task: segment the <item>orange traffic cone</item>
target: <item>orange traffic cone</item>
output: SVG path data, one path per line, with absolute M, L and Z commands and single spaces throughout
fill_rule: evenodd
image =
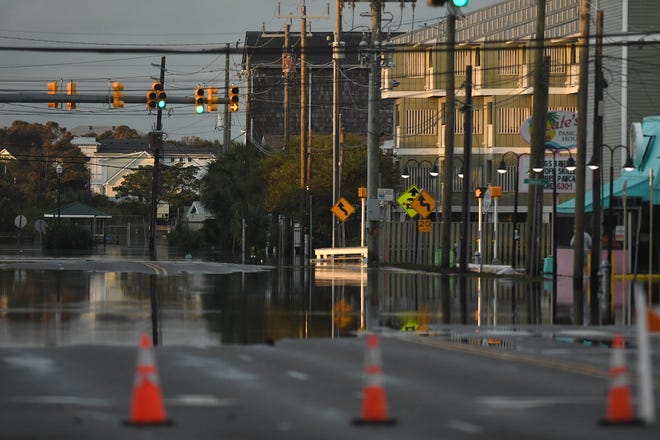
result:
M 382 362 L 378 337 L 373 334 L 367 335 L 367 348 L 365 356 L 365 385 L 363 391 L 363 396 L 361 418 L 354 420 L 354 423 L 359 425 L 370 424 L 395 424 L 396 420 L 388 417 L 388 411 L 385 391 L 383 386 L 382 371 Z
M 651 307 L 647 307 L 647 312 L 648 332 L 660 332 L 660 313 L 656 310 Z
M 151 349 L 152 347 L 151 340 L 147 334 L 142 334 L 140 341 L 140 345 L 138 351 L 136 371 L 133 392 L 130 411 L 130 418 L 127 424 L 134 425 L 164 425 L 172 423 L 167 419 L 154 356 Z
M 635 424 L 640 422 L 634 418 L 634 416 L 627 369 L 625 364 L 624 341 L 622 335 L 616 335 L 613 339 L 611 349 L 610 380 L 606 415 L 606 419 L 601 422 L 604 424 Z

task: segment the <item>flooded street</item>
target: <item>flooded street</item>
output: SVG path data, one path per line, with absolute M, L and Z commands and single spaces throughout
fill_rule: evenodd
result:
M 370 269 L 358 266 L 281 267 L 214 263 L 221 273 L 210 273 L 195 261 L 151 262 L 123 257 L 104 258 L 81 260 L 75 264 L 66 259 L 56 259 L 18 266 L 8 260 L 0 265 L 0 346 L 55 346 L 89 344 L 133 344 L 139 333 L 150 332 L 161 345 L 208 345 L 265 343 L 286 338 L 296 339 L 353 336 L 361 330 L 383 327 L 404 331 L 428 331 L 443 325 L 461 324 L 489 328 L 552 324 L 551 282 L 530 283 L 520 276 L 468 276 L 463 287 L 459 276 L 389 268 Z M 555 323 L 571 325 L 576 313 L 571 297 L 563 287 L 558 298 Z M 615 302 L 616 324 L 622 324 L 625 315 L 621 300 Z M 589 302 L 586 293 L 582 300 L 585 323 L 589 323 Z

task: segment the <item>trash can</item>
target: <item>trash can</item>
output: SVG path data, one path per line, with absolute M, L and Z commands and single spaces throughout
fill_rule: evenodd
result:
M 543 267 L 543 273 L 546 274 L 551 274 L 553 271 L 553 256 L 547 256 L 549 257 L 545 257 Z

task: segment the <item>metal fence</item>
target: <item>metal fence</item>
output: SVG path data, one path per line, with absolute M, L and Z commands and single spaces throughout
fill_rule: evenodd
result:
M 440 236 L 441 222 L 433 222 L 431 232 L 418 232 L 417 220 L 409 220 L 402 222 L 384 222 L 381 229 L 380 238 L 381 261 L 390 264 L 409 264 L 423 266 L 437 266 L 440 262 Z M 497 259 L 499 263 L 518 267 L 524 266 L 527 253 L 525 245 L 526 235 L 526 223 L 518 223 L 519 239 L 516 239 L 512 223 L 499 223 L 496 241 L 492 223 L 484 223 L 482 228 L 481 261 L 486 264 L 492 263 L 495 255 L 495 247 L 497 247 Z M 459 258 L 458 254 L 460 234 L 462 223 L 458 222 L 451 224 L 451 252 L 450 261 L 457 265 Z M 474 255 L 478 248 L 479 233 L 477 223 L 473 222 L 470 226 L 470 241 L 468 245 L 468 262 L 474 262 Z M 551 254 L 551 224 L 543 223 L 543 230 L 540 235 L 541 255 L 546 256 Z M 514 251 L 516 261 L 513 261 Z

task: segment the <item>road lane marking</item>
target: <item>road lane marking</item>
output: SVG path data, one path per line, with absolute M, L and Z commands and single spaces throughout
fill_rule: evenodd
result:
M 23 356 L 13 356 L 3 357 L 4 361 L 15 368 L 28 370 L 32 374 L 42 376 L 50 375 L 55 371 L 52 360 L 48 358 L 34 355 L 25 355 Z
M 600 403 L 603 397 L 597 396 L 592 397 L 580 396 L 527 396 L 523 397 L 505 396 L 483 396 L 475 398 L 478 405 L 494 409 L 532 409 L 551 406 L 575 404 L 575 405 L 596 404 Z
M 180 395 L 178 396 L 170 397 L 165 399 L 166 402 L 174 406 L 201 407 L 220 407 L 233 406 L 237 404 L 236 400 L 231 398 L 221 398 L 211 395 Z
M 73 406 L 96 407 L 105 407 L 110 406 L 110 402 L 106 399 L 81 397 L 77 396 L 71 396 L 55 395 L 47 396 L 23 396 L 11 398 L 10 401 L 17 404 L 23 404 L 62 405 Z
M 154 263 L 148 262 L 140 262 L 144 265 L 151 269 L 153 269 L 156 274 L 157 275 L 161 275 L 166 276 L 167 274 L 167 270 L 161 266 L 158 265 Z
M 483 429 L 479 426 L 474 424 L 458 420 L 450 420 L 448 423 L 448 427 L 461 432 L 468 434 L 478 435 L 483 433 Z
M 309 378 L 307 374 L 297 371 L 293 370 L 289 370 L 288 372 L 287 370 L 287 375 L 293 379 L 299 380 L 301 381 L 305 381 L 309 380 Z

